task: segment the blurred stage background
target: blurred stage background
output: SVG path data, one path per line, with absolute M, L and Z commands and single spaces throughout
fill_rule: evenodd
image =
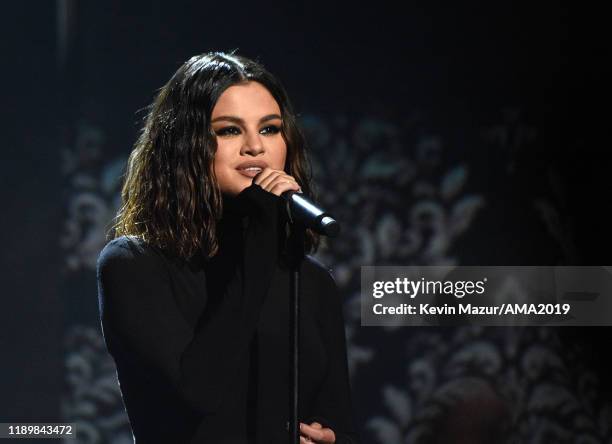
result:
M 361 5 L 343 2 L 240 2 L 68 1 L 12 3 L 3 5 L 3 95 L 3 279 L 0 390 L 0 421 L 75 421 L 80 429 L 79 442 L 124 444 L 132 442 L 111 358 L 104 350 L 99 324 L 94 264 L 119 201 L 120 178 L 145 112 L 155 92 L 189 56 L 211 50 L 231 50 L 260 60 L 285 83 L 308 137 L 322 202 L 343 224 L 344 234 L 318 256 L 333 269 L 344 293 L 355 415 L 363 443 L 612 443 L 612 413 L 608 362 L 608 328 L 394 328 L 360 327 L 359 277 L 360 265 L 607 265 L 608 241 L 603 214 L 609 203 L 605 200 L 604 116 L 594 111 L 604 74 L 596 63 L 603 57 L 603 19 L 557 2 L 464 2 Z

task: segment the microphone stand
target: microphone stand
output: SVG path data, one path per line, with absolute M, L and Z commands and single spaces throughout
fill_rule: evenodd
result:
M 299 413 L 298 409 L 299 401 L 299 322 L 301 290 L 301 275 L 300 271 L 301 265 L 305 256 L 304 245 L 306 227 L 295 219 L 290 226 L 290 234 L 288 240 L 289 245 L 290 269 L 291 274 L 290 279 L 291 292 L 290 299 L 290 324 L 292 345 L 291 346 L 291 386 L 290 401 L 291 405 L 290 426 L 290 433 L 289 444 L 299 444 Z
M 306 199 L 302 194 L 290 191 L 285 193 L 286 207 L 287 213 L 290 223 L 290 233 L 288 239 L 288 250 L 290 273 L 290 284 L 291 288 L 290 295 L 290 334 L 292 342 L 291 349 L 291 390 L 290 397 L 291 407 L 289 444 L 299 444 L 299 413 L 298 409 L 299 399 L 299 322 L 301 291 L 301 277 L 300 273 L 301 265 L 305 256 L 305 233 L 307 224 L 321 235 L 332 237 L 336 236 L 340 230 L 340 226 L 336 220 Z

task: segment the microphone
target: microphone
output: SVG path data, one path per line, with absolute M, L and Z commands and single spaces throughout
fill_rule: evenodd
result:
M 314 204 L 303 195 L 303 193 L 298 193 L 292 190 L 288 190 L 280 195 L 288 202 L 289 216 L 292 222 L 296 220 L 320 234 L 330 237 L 336 237 L 340 230 L 340 226 L 338 222 L 326 212 Z

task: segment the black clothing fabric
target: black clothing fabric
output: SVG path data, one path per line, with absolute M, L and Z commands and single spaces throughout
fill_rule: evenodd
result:
M 199 253 L 188 261 L 179 260 L 133 236 L 124 236 L 111 240 L 100 253 L 97 265 L 98 293 L 101 324 L 107 348 L 115 361 L 123 399 L 129 418 L 136 444 L 165 443 L 216 444 L 287 444 L 290 407 L 290 272 L 281 261 L 286 229 L 282 199 L 254 184 L 235 197 L 226 199 L 223 217 L 219 225 L 219 253 L 209 260 Z M 309 255 L 301 264 L 300 347 L 300 421 L 310 424 L 314 420 L 335 431 L 337 443 L 356 443 L 352 412 L 342 305 L 338 289 L 328 270 Z

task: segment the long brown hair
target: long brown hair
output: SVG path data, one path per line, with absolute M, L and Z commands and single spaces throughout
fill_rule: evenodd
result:
M 209 258 L 218 251 L 217 223 L 222 213 L 222 195 L 215 176 L 213 162 L 216 149 L 216 138 L 210 124 L 212 111 L 221 94 L 230 86 L 248 81 L 257 81 L 267 88 L 279 105 L 282 119 L 282 133 L 287 146 L 286 172 L 297 180 L 305 194 L 313 197 L 311 166 L 306 155 L 305 139 L 298 125 L 288 97 L 281 83 L 258 62 L 232 53 L 210 52 L 192 57 L 180 67 L 172 77 L 159 91 L 149 109 L 142 131 L 129 157 L 121 194 L 122 202 L 113 225 L 111 238 L 127 235 L 138 236 L 146 242 L 183 259 L 188 259 L 200 250 Z M 319 235 L 307 229 L 305 243 L 306 252 L 316 251 L 319 244 Z

